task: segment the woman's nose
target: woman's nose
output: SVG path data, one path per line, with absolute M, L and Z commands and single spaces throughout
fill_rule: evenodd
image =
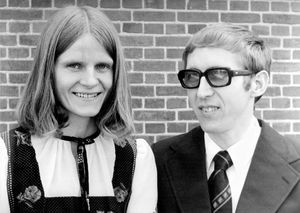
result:
M 99 81 L 96 75 L 96 71 L 95 68 L 87 68 L 85 72 L 82 73 L 82 77 L 80 81 L 81 84 L 88 87 L 92 87 L 98 84 L 99 82 Z

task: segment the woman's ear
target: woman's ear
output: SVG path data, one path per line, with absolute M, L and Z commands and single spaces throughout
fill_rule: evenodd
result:
M 263 95 L 267 89 L 269 82 L 269 75 L 267 71 L 265 70 L 259 71 L 261 72 L 256 73 L 252 80 L 251 94 L 253 98 L 258 97 Z

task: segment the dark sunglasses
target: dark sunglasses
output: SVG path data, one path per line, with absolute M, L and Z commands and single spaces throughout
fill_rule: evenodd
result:
M 201 78 L 203 76 L 205 77 L 208 83 L 211 87 L 224 87 L 230 85 L 233 76 L 246 76 L 254 74 L 251 71 L 247 70 L 232 70 L 229 68 L 223 67 L 219 67 L 217 68 L 210 68 L 206 70 L 203 73 L 201 70 L 195 69 L 186 69 L 179 71 L 178 76 L 178 78 L 183 88 L 191 89 L 199 87 Z

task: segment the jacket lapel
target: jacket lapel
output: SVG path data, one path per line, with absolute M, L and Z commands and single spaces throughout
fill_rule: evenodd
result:
M 170 147 L 174 153 L 168 159 L 166 166 L 167 172 L 170 178 L 170 182 L 172 186 L 178 205 L 182 212 L 209 212 L 210 207 L 207 183 L 205 156 L 204 140 L 204 136 L 202 131 L 199 127 L 190 132 L 185 135 L 182 140 L 174 144 Z
M 250 208 L 252 212 L 256 212 L 273 213 L 277 210 L 295 186 L 299 180 L 299 173 L 288 164 L 300 158 L 293 148 L 288 146 L 283 137 L 276 132 L 264 123 L 262 121 L 262 132 L 257 144 L 248 173 L 243 190 L 242 191 L 236 212 L 239 213 L 248 212 Z

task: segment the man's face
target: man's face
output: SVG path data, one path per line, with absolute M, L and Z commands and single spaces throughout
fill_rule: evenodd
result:
M 245 127 L 253 114 L 254 99 L 251 95 L 249 90 L 244 88 L 247 83 L 251 85 L 249 76 L 237 76 L 232 78 L 231 84 L 227 86 L 215 88 L 210 86 L 204 76 L 201 78 L 199 87 L 194 89 L 188 89 L 188 95 L 189 101 L 200 123 L 200 125 L 205 132 L 218 135 L 232 132 L 233 133 L 237 133 Z M 241 58 L 238 54 L 234 54 L 223 49 L 217 48 L 197 48 L 187 57 L 187 69 L 197 69 L 203 72 L 209 68 L 224 67 L 230 68 L 232 70 L 245 70 L 242 65 Z

